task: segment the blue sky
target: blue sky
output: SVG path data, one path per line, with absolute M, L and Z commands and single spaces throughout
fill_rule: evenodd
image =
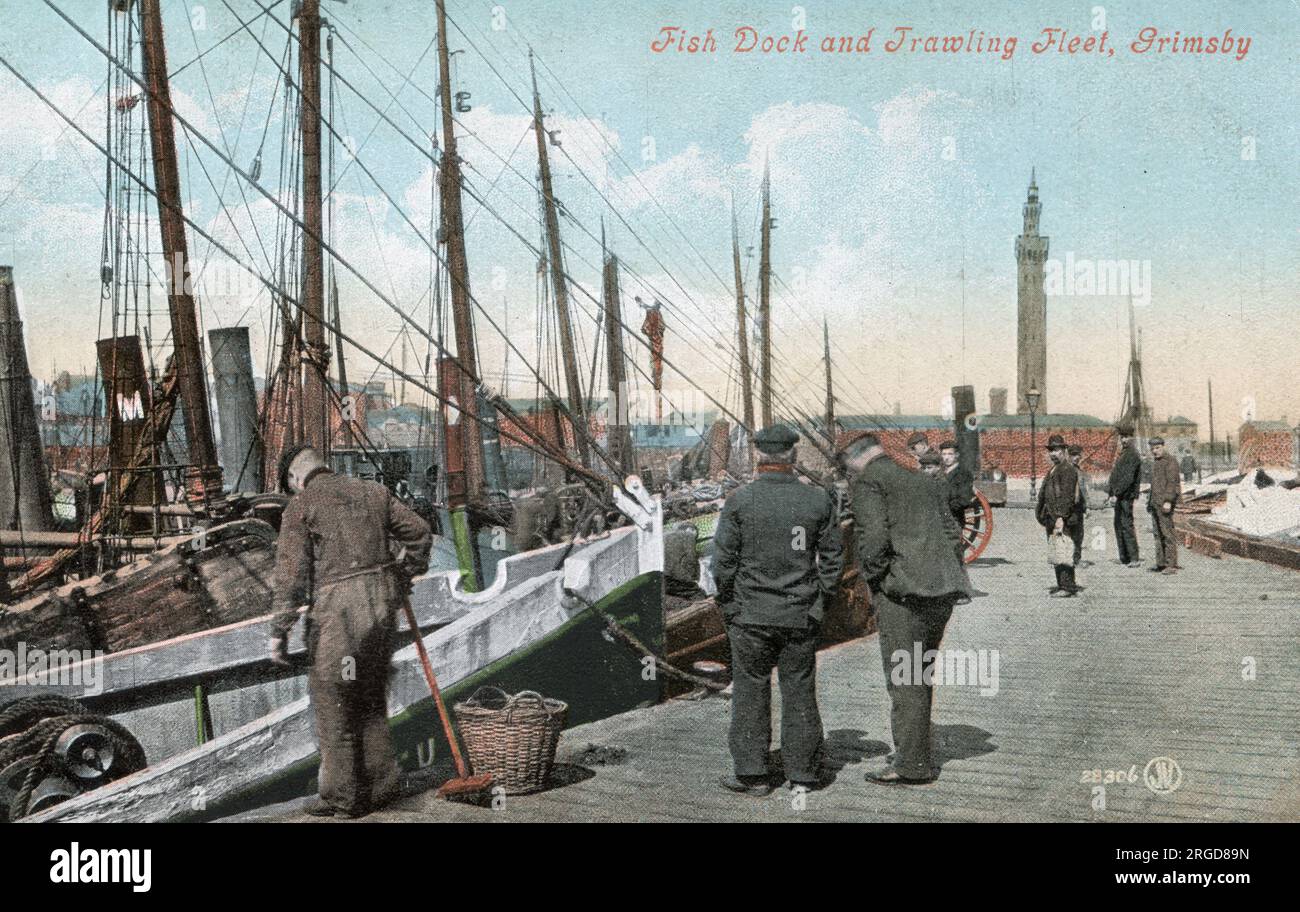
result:
M 1300 419 L 1300 363 L 1293 331 L 1297 293 L 1297 53 L 1300 11 L 1293 2 L 1238 4 L 802 3 L 813 52 L 797 56 L 730 53 L 738 25 L 776 35 L 794 32 L 795 3 L 452 2 L 456 86 L 473 94 L 459 131 L 469 180 L 512 227 L 536 243 L 535 144 L 517 94 L 528 100 L 526 45 L 538 53 L 543 98 L 564 150 L 552 150 L 558 194 L 575 220 L 564 223 L 571 273 L 597 297 L 600 217 L 627 267 L 625 314 L 639 325 L 630 296 L 659 290 L 669 302 L 668 353 L 717 396 L 735 398 L 727 378 L 734 318 L 730 287 L 730 198 L 738 200 L 743 244 L 756 244 L 758 183 L 765 158 L 772 163 L 777 344 L 784 395 L 816 411 L 822 316 L 834 334 L 842 410 L 936 412 L 950 385 L 970 382 L 983 409 L 988 387 L 1015 385 L 1015 239 L 1031 167 L 1036 169 L 1053 257 L 1150 261 L 1152 300 L 1138 311 L 1155 411 L 1205 419 L 1205 380 L 1214 378 L 1219 432 L 1252 403 L 1261 417 Z M 0 143 L 0 257 L 16 266 L 34 369 L 39 375 L 89 364 L 98 311 L 103 164 L 4 72 L 0 92 L 14 118 Z M 416 137 L 434 124 L 434 71 L 432 2 L 324 1 L 324 13 L 338 22 L 338 70 L 382 109 L 397 90 L 390 115 Z M 262 185 L 277 190 L 281 121 L 271 107 L 274 64 L 242 33 L 175 77 L 177 106 L 247 167 L 266 128 Z M 1112 416 L 1119 406 L 1127 348 L 1122 296 L 1065 296 L 1049 299 L 1049 393 L 1053 410 Z M 390 203 L 354 168 L 339 182 L 339 246 L 365 275 L 423 324 L 427 319 L 428 252 Z M 4 56 L 70 111 L 95 136 L 103 135 L 103 59 L 39 0 L 21 0 L 0 43 Z M 469 203 L 469 253 L 476 295 L 499 321 L 531 356 L 536 332 L 534 257 L 493 214 Z M 338 127 L 412 221 L 427 228 L 431 210 L 429 161 L 342 88 Z M 172 70 L 239 27 L 224 0 L 163 0 Z M 880 44 L 897 25 L 920 34 L 1018 36 L 1016 56 L 883 54 Z M 240 248 L 198 161 L 221 187 L 225 173 L 215 155 L 181 138 L 183 178 L 194 216 Z M 1127 45 L 1146 26 L 1167 34 L 1250 37 L 1247 56 L 1133 55 Z M 386 350 L 399 321 L 353 278 L 341 279 L 345 323 L 370 346 Z M 1029 52 L 1046 26 L 1087 37 L 1103 13 L 1114 57 Z M 248 322 L 265 352 L 266 299 L 206 294 L 205 324 Z M 649 46 L 666 24 L 718 36 L 715 55 L 653 54 Z M 251 223 L 271 237 L 275 213 L 263 200 L 245 211 L 233 180 L 225 191 L 241 233 L 253 248 Z M 861 35 L 874 26 L 873 52 L 859 57 L 815 53 L 821 36 Z M 102 42 L 106 26 L 101 3 L 61 0 L 60 6 Z M 505 348 L 481 325 L 484 370 L 501 372 Z M 288 38 L 280 26 L 260 19 L 253 27 L 277 56 Z M 246 20 L 260 13 L 256 0 L 228 0 Z M 746 265 L 752 298 L 756 257 Z M 574 307 L 593 306 L 579 290 Z

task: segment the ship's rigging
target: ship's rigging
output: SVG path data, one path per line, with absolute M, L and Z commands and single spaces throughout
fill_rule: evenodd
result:
M 271 309 L 272 321 L 279 321 L 281 331 L 277 334 L 283 341 L 280 357 L 283 369 L 292 372 L 294 357 L 300 357 L 306 343 L 301 333 L 302 307 L 308 296 L 294 294 L 296 270 L 285 268 L 284 263 L 301 257 L 301 247 L 320 247 L 320 254 L 325 260 L 327 267 L 323 272 L 320 284 L 328 287 L 328 305 L 322 300 L 320 308 L 313 311 L 307 322 L 315 321 L 324 333 L 327 329 L 333 333 L 335 345 L 338 353 L 335 357 L 337 364 L 342 365 L 342 344 L 350 339 L 343 329 L 338 307 L 337 280 L 332 273 L 337 267 L 341 267 L 399 315 L 403 321 L 405 334 L 413 333 L 417 337 L 424 338 L 431 353 L 436 351 L 440 357 L 448 357 L 467 383 L 479 381 L 475 362 L 477 354 L 474 344 L 464 346 L 465 355 L 461 355 L 459 349 L 455 357 L 449 356 L 442 341 L 441 332 L 434 333 L 441 329 L 441 319 L 433 313 L 435 302 L 430 300 L 431 313 L 427 328 L 418 322 L 398 304 L 396 295 L 386 295 L 380 292 L 374 283 L 341 255 L 336 248 L 332 230 L 328 231 L 313 219 L 301 218 L 296 214 L 300 201 L 290 198 L 291 205 L 286 205 L 274 194 L 263 188 L 259 181 L 262 169 L 262 150 L 265 145 L 265 135 L 259 145 L 258 153 L 249 169 L 245 171 L 236 164 L 223 134 L 220 147 L 211 141 L 186 120 L 177 114 L 176 121 L 182 130 L 186 141 L 195 150 L 195 157 L 202 163 L 202 156 L 198 155 L 199 147 L 206 148 L 209 157 L 214 155 L 223 162 L 227 169 L 224 177 L 221 191 L 217 191 L 219 200 L 224 198 L 225 181 L 229 180 L 232 174 L 237 177 L 235 182 L 244 198 L 246 208 L 248 206 L 248 190 L 255 191 L 254 196 L 259 194 L 275 206 L 278 220 L 285 230 L 277 230 L 277 257 L 268 256 L 259 234 L 257 243 L 262 246 L 263 257 L 269 267 L 275 267 L 273 274 L 275 278 L 268 287 L 277 306 Z M 553 278 L 559 277 L 559 286 L 552 282 L 552 287 L 564 288 L 564 294 L 571 290 L 577 293 L 579 305 L 596 329 L 591 335 L 591 379 L 587 383 L 586 396 L 583 392 L 581 378 L 575 383 L 568 383 L 567 408 L 561 398 L 555 394 L 553 384 L 546 381 L 538 368 L 529 367 L 535 377 L 539 400 L 544 392 L 547 401 L 553 402 L 572 428 L 583 428 L 584 432 L 574 435 L 580 451 L 589 444 L 585 418 L 586 399 L 593 391 L 594 381 L 602 336 L 600 332 L 603 321 L 609 321 L 604 325 L 606 357 L 609 358 L 608 332 L 616 330 L 620 338 L 629 338 L 644 347 L 648 347 L 648 341 L 640 336 L 625 323 L 620 313 L 606 306 L 607 293 L 603 281 L 599 294 L 593 293 L 584 283 L 573 276 L 568 265 L 561 258 L 566 253 L 570 259 L 576 258 L 579 262 L 587 263 L 586 259 L 568 243 L 555 243 L 549 238 L 543 243 L 530 240 L 509 222 L 487 198 L 496 182 L 509 172 L 519 173 L 509 158 L 502 158 L 502 166 L 485 193 L 475 191 L 475 182 L 473 177 L 464 180 L 462 186 L 467 197 L 478 205 L 473 217 L 481 213 L 487 213 L 504 225 L 511 234 L 537 256 L 538 261 L 547 263 Z M 620 225 L 625 236 L 635 241 L 640 247 L 651 255 L 651 259 L 688 302 L 695 305 L 695 313 L 713 325 L 703 326 L 680 306 L 674 303 L 676 296 L 664 293 L 663 289 L 657 287 L 622 258 L 618 259 L 618 267 L 625 272 L 632 282 L 648 291 L 664 302 L 667 317 L 673 320 L 676 331 L 673 335 L 674 343 L 680 341 L 683 346 L 691 351 L 692 357 L 699 356 L 710 358 L 707 348 L 720 348 L 725 351 L 729 349 L 733 357 L 733 365 L 728 377 L 735 378 L 743 361 L 734 342 L 735 338 L 734 331 L 725 331 L 718 326 L 707 309 L 700 306 L 683 284 L 677 274 L 679 270 L 668 269 L 662 258 L 619 210 L 612 200 L 603 191 L 600 195 Z M 334 87 L 336 83 L 348 88 L 379 116 L 379 121 L 389 125 L 416 148 L 422 156 L 428 159 L 440 176 L 446 169 L 438 148 L 429 149 L 420 145 L 403 129 L 396 124 L 386 111 L 395 106 L 415 123 L 419 122 L 386 84 L 380 83 L 390 98 L 382 110 L 363 93 L 356 90 L 346 78 L 340 75 L 333 59 L 323 62 L 329 89 L 328 115 L 317 109 L 316 116 L 308 119 L 317 120 L 324 131 L 328 153 L 332 162 L 334 147 L 342 140 L 334 121 L 337 116 L 345 116 L 340 109 L 337 115 L 335 109 Z M 279 19 L 271 14 L 277 3 L 266 4 L 253 0 L 261 12 L 250 19 L 239 18 L 241 30 L 247 33 L 275 66 L 278 72 L 277 85 L 283 84 L 286 96 L 293 91 L 301 92 L 300 88 L 307 80 L 300 79 L 296 84 L 288 68 L 291 48 L 297 43 L 300 47 L 300 73 L 304 72 L 302 62 L 301 37 L 294 35 L 292 29 Z M 391 205 L 393 209 L 429 249 L 431 262 L 440 270 L 446 270 L 448 265 L 443 258 L 451 259 L 440 252 L 438 243 L 430 240 L 429 234 L 417 227 L 400 205 L 375 177 L 356 149 L 350 151 L 347 163 L 343 169 L 344 174 L 352 170 L 353 165 L 369 179 Z M 449 282 L 449 291 L 454 296 L 459 288 L 470 306 L 466 309 L 474 318 L 485 321 L 500 335 L 507 350 L 518 357 L 520 362 L 526 365 L 530 363 L 518 346 L 487 311 L 478 299 L 469 292 L 467 279 Z M 107 49 L 100 45 L 61 11 L 56 4 L 47 0 L 47 5 L 97 47 L 108 61 L 110 70 L 118 75 L 127 74 L 129 82 L 134 82 L 137 86 L 135 94 L 146 101 L 160 105 L 158 94 L 147 91 L 137 78 L 132 76 L 129 68 L 111 48 Z M 815 423 L 811 411 L 794 405 L 779 389 L 780 385 L 770 373 L 767 386 L 774 398 L 780 402 L 777 406 L 788 419 L 805 428 Z M 439 398 L 428 384 L 428 356 L 421 383 L 417 381 L 408 368 L 389 364 L 385 357 L 376 357 L 372 351 L 367 355 L 377 365 L 389 369 L 394 377 L 401 377 L 417 388 L 423 387 L 426 395 Z M 542 192 L 543 202 L 550 199 L 553 211 L 550 218 L 557 230 L 547 234 L 558 234 L 558 223 L 561 217 L 588 236 L 592 236 L 592 232 L 571 212 L 556 205 L 553 191 L 549 194 Z M 466 129 L 457 112 L 460 100 L 452 101 L 447 97 L 439 106 L 444 120 L 443 142 L 448 143 L 447 131 L 458 127 L 462 130 Z M 286 45 L 283 54 L 275 54 L 266 45 L 264 39 L 266 31 L 274 23 L 286 32 Z M 461 34 L 470 46 L 488 65 L 491 70 L 505 82 L 505 78 L 469 35 L 454 22 L 449 20 L 451 27 Z M 752 424 L 752 419 L 738 418 L 724 402 L 717 400 L 706 389 L 703 394 L 723 414 L 747 428 Z M 325 376 L 322 364 L 328 360 L 327 349 L 323 348 L 323 340 L 317 339 L 314 343 L 312 360 L 316 367 L 315 373 Z M 551 144 L 552 150 L 558 149 L 568 164 L 584 180 L 600 191 L 585 172 L 562 145 Z M 343 175 L 334 176 L 331 166 L 326 198 L 329 202 L 326 223 L 333 229 L 332 195 Z M 340 381 L 328 394 L 333 400 L 334 407 L 339 407 L 342 400 L 350 394 L 350 388 Z M 511 92 L 538 121 L 541 117 L 540 105 L 536 92 L 530 106 L 511 86 Z M 539 452 L 551 459 L 558 456 L 553 447 L 547 447 L 544 442 L 530 436 L 528 442 L 535 452 Z M 300 112 L 309 111 L 320 104 L 318 92 L 303 96 L 297 107 Z M 247 261 L 255 259 L 241 232 L 236 229 L 233 234 L 243 247 L 247 258 L 239 260 L 249 269 L 257 269 L 255 265 Z M 612 459 L 609 453 L 602 448 L 596 448 L 602 450 L 595 455 L 611 473 L 615 470 L 621 460 Z M 633 371 L 635 383 L 641 381 L 636 377 L 645 378 L 646 372 L 636 358 L 628 358 L 627 363 Z M 282 157 L 287 168 L 291 170 L 300 156 L 292 153 L 298 151 L 290 144 Z M 197 58 L 184 65 L 183 70 L 198 62 L 201 71 L 204 67 L 204 58 L 213 48 L 199 52 L 196 43 Z M 467 396 L 463 393 L 459 398 L 463 403 L 463 407 L 471 411 L 477 406 L 476 397 Z M 777 354 L 775 341 L 770 331 L 761 338 L 762 345 L 772 345 L 774 360 Z M 689 382 L 689 378 L 678 366 L 674 359 L 665 357 L 665 363 Z M 690 240 L 670 216 L 666 220 L 691 247 Z M 743 290 L 733 283 L 727 283 L 729 294 L 738 295 L 743 303 Z M 261 38 L 255 33 L 252 27 L 257 19 L 264 19 Z M 702 255 L 698 257 L 714 275 L 719 276 L 713 264 Z M 764 273 L 769 283 L 774 279 L 780 284 L 780 278 L 770 268 Z M 465 164 L 473 175 L 488 180 L 476 166 Z M 326 44 L 332 49 L 333 38 L 336 29 L 330 25 Z M 285 108 L 287 115 L 284 120 L 288 134 L 288 125 L 292 119 L 290 105 L 286 103 Z M 343 46 L 360 58 L 351 42 L 342 39 Z M 555 81 L 554 73 L 542 62 L 543 73 Z M 552 246 L 560 255 L 547 257 L 545 251 Z M 285 181 L 282 167 L 281 185 L 295 185 L 299 181 Z M 664 215 L 669 215 L 651 194 L 651 198 Z M 544 142 L 540 144 L 539 154 L 545 154 L 548 144 Z M 409 342 L 409 335 L 400 341 L 404 351 Z M 277 400 L 273 396 L 267 396 L 267 403 L 272 407 Z M 542 130 L 537 133 L 537 138 L 541 141 L 548 131 Z M 410 74 L 403 74 L 403 86 L 410 81 Z M 230 3 L 223 0 L 227 8 L 238 17 Z M 739 274 L 739 259 L 737 254 L 734 271 Z M 487 147 L 494 156 L 501 158 L 500 152 Z M 227 213 L 227 221 L 235 228 L 234 219 Z M 537 220 L 539 213 L 527 213 L 532 219 Z M 381 57 L 390 68 L 396 69 L 391 62 Z M 797 308 L 791 308 L 799 317 L 804 318 Z M 255 220 L 249 219 L 255 232 L 257 228 Z M 457 233 L 463 244 L 463 229 Z M 223 44 L 232 36 L 228 35 L 219 42 Z M 561 86 L 561 90 L 572 100 L 571 95 Z M 543 210 L 541 221 L 546 221 L 547 217 Z M 215 242 L 210 242 L 209 249 L 216 247 Z M 425 97 L 430 97 L 422 90 L 417 90 Z M 160 213 L 171 210 L 163 206 Z M 367 71 L 374 73 L 373 69 L 366 65 Z M 437 291 L 430 297 L 439 298 Z M 538 332 L 543 332 L 539 322 Z M 439 176 L 439 184 L 445 179 Z M 272 259 L 278 259 L 280 263 L 274 263 Z M 112 162 L 113 158 L 109 156 L 107 161 Z M 378 121 L 371 132 L 378 127 Z M 621 161 L 622 155 L 615 155 Z M 447 209 L 444 200 L 443 211 Z M 539 347 L 539 356 L 543 353 Z M 737 382 L 737 388 L 743 385 Z M 841 379 L 842 385 L 847 382 Z M 583 473 L 578 473 L 581 478 Z

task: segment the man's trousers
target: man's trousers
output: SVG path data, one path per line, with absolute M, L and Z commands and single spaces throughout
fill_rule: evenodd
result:
M 319 796 L 338 810 L 357 812 L 382 805 L 396 796 L 399 788 L 398 772 L 388 724 L 387 693 L 396 624 L 382 575 L 369 575 L 346 580 L 319 591 L 311 611 L 308 638 L 310 663 L 308 683 L 320 753 Z
M 731 647 L 733 687 L 729 744 L 736 776 L 764 776 L 769 774 L 768 759 L 771 740 L 771 679 L 774 668 L 778 672 L 781 695 L 781 755 L 786 777 L 797 784 L 817 781 L 819 756 L 823 738 L 822 723 L 816 698 L 815 667 L 819 628 L 812 621 L 806 629 L 744 624 L 732 621 L 726 625 Z
M 891 727 L 895 750 L 893 766 L 901 775 L 910 778 L 929 778 L 933 775 L 931 733 L 932 685 L 915 679 L 914 655 L 918 648 L 923 657 L 926 652 L 938 649 L 953 609 L 953 600 L 949 598 L 934 599 L 916 598 L 902 602 L 893 600 L 883 593 L 877 592 L 872 595 L 873 604 L 877 607 L 881 656 L 891 705 Z M 923 662 L 922 673 L 931 663 Z
M 1161 510 L 1158 504 L 1148 510 L 1153 515 L 1153 527 L 1157 556 L 1157 565 L 1163 567 L 1178 567 L 1177 543 L 1172 512 L 1166 513 Z
M 1114 505 L 1114 528 L 1119 560 L 1126 564 L 1140 561 L 1140 552 L 1134 524 L 1134 501 L 1130 499 L 1118 499 Z

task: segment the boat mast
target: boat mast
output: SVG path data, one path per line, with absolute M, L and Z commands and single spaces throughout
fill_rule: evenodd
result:
M 603 291 L 605 319 L 607 370 L 609 396 L 608 441 L 612 458 L 625 476 L 635 473 L 635 458 L 627 424 L 626 382 L 621 319 L 621 301 L 618 274 L 618 260 L 612 252 L 603 257 Z M 602 247 L 604 247 L 604 236 L 602 228 Z
M 828 325 L 827 320 L 824 316 L 823 325 L 825 372 L 825 435 L 833 447 L 836 439 L 835 426 L 835 416 L 831 358 Z
M 586 412 L 578 369 L 569 309 L 568 289 L 564 271 L 557 206 L 554 199 L 552 179 L 547 148 L 547 138 L 531 49 L 529 58 L 533 89 L 534 113 L 534 129 L 537 141 L 540 176 L 549 251 L 549 262 L 555 299 L 561 350 L 569 401 L 569 408 L 574 424 L 574 437 L 582 465 L 590 468 L 590 455 L 586 438 L 587 430 Z
M 752 374 L 749 355 L 748 330 L 739 241 L 738 226 L 733 195 L 732 206 L 732 231 L 734 280 L 736 293 L 739 361 L 741 379 L 742 415 L 747 433 L 751 433 L 754 425 L 754 417 L 752 395 Z
M 322 211 L 320 38 L 321 24 L 319 0 L 302 0 L 299 17 L 300 123 L 302 147 L 302 201 L 303 209 L 301 317 L 306 367 L 302 381 L 302 407 L 304 440 L 327 456 L 330 440 L 326 389 L 329 349 L 325 339 L 323 252 L 321 242 L 323 227 Z
M 485 500 L 485 469 L 483 445 L 478 419 L 478 377 L 461 197 L 461 174 L 455 134 L 445 1 L 436 0 L 439 71 L 439 93 L 443 134 L 443 150 L 439 160 L 441 229 L 445 239 L 457 363 L 454 371 L 440 374 L 443 395 L 454 400 L 459 409 L 458 432 L 459 465 L 453 474 L 451 458 L 447 468 L 448 506 L 461 569 L 467 584 L 476 590 L 482 586 L 482 569 L 469 507 Z M 449 428 L 447 447 L 455 445 Z
M 187 496 L 192 500 L 216 503 L 222 500 L 222 472 L 218 463 L 209 411 L 202 350 L 193 295 L 190 287 L 188 250 L 181 204 L 180 182 L 160 4 L 160 0 L 141 0 L 141 51 L 148 98 L 147 103 L 159 224 L 169 284 L 167 290 L 174 351 L 172 362 L 183 404 L 189 466 L 186 481 Z
M 1212 385 L 1212 380 L 1207 377 L 1207 397 L 1209 413 L 1209 432 L 1211 473 L 1217 472 L 1216 451 L 1217 449 L 1215 439 Z
M 762 427 L 766 428 L 772 425 L 771 327 L 770 296 L 771 270 L 770 255 L 772 221 L 770 206 L 770 178 L 769 167 L 765 161 L 762 189 L 762 227 L 760 261 L 760 303 L 759 310 L 761 339 L 760 362 L 760 398 Z

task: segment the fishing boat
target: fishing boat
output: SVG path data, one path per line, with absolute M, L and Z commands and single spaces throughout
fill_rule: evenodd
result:
M 82 686 L 22 680 L 13 687 L 17 698 L 77 697 L 100 720 L 71 724 L 45 756 L 49 769 L 29 791 L 26 821 L 150 821 L 205 820 L 311 793 L 318 763 L 304 669 L 275 674 L 264 657 L 270 618 L 264 617 L 107 656 L 95 673 L 98 693 L 87 697 Z M 608 631 L 616 629 L 655 652 L 662 649 L 662 516 L 657 501 L 632 477 L 619 497 L 633 522 L 570 547 L 560 544 L 504 559 L 492 587 L 467 593 L 457 572 L 434 573 L 417 581 L 412 601 L 419 617 L 436 629 L 421 634 L 448 701 L 466 698 L 480 686 L 538 690 L 570 704 L 570 726 L 657 702 L 660 686 L 642 654 Z M 448 755 L 413 642 L 395 652 L 388 710 L 400 764 L 416 785 L 437 781 L 449 774 Z M 147 767 L 90 789 L 86 787 L 113 775 L 114 738 L 102 719 L 111 719 L 135 735 L 149 760 Z M 30 758 L 4 770 L 3 796 L 16 801 L 34 761 Z M 66 681 L 84 677 L 72 666 L 60 670 Z M 304 654 L 299 630 L 290 655 Z
M 0 416 L 17 459 L 3 466 L 27 496 L 6 506 L 21 518 L 3 542 L 22 551 L 0 619 L 0 650 L 41 661 L 34 672 L 15 664 L 0 705 L 0 801 L 13 819 L 195 820 L 310 790 L 316 759 L 304 672 L 278 672 L 266 655 L 276 538 L 286 498 L 272 491 L 278 452 L 299 435 L 328 451 L 340 423 L 351 460 L 382 465 L 362 426 L 350 413 L 342 344 L 387 363 L 343 331 L 331 280 L 332 314 L 326 312 L 324 255 L 343 260 L 324 238 L 320 134 L 322 111 L 319 1 L 306 0 L 298 11 L 300 145 L 302 214 L 284 208 L 228 157 L 222 158 L 251 187 L 274 201 L 299 240 L 302 287 L 290 289 L 260 274 L 281 313 L 279 368 L 257 409 L 246 331 L 211 335 L 224 459 L 217 457 L 193 293 L 187 280 L 167 283 L 173 356 L 151 384 L 140 339 L 116 332 L 98 346 L 110 430 L 99 504 L 75 533 L 49 529 L 49 494 L 37 483 L 43 473 L 15 295 L 7 295 L 3 337 L 15 388 L 19 409 Z M 455 328 L 455 351 L 425 333 L 438 355 L 437 382 L 391 367 L 440 403 L 437 441 L 439 551 L 450 559 L 413 583 L 413 607 L 422 636 L 451 698 L 481 684 L 538 690 L 569 703 L 569 725 L 598 719 L 660 698 L 653 661 L 663 648 L 661 508 L 633 473 L 630 448 L 592 455 L 571 337 L 565 342 L 569 406 L 549 390 L 556 434 L 527 433 L 515 439 L 551 464 L 569 491 L 556 522 L 542 537 L 511 529 L 523 547 L 483 542 L 515 519 L 515 503 L 492 494 L 492 442 L 507 434 L 495 423 L 509 408 L 484 390 L 477 365 L 453 112 L 465 109 L 452 92 L 444 5 L 437 4 L 442 134 L 439 168 L 441 231 L 430 247 L 439 259 Z M 181 203 L 174 128 L 200 136 L 171 105 L 159 0 L 135 0 L 115 6 L 116 44 L 104 47 L 52 3 L 51 7 L 117 67 L 120 119 L 145 102 L 154 186 L 109 146 L 74 124 L 17 71 L 10 70 L 110 161 L 110 172 L 155 200 L 165 262 L 188 265 L 187 230 L 237 260 L 237 256 L 185 213 Z M 397 652 L 390 710 L 403 765 L 434 776 L 444 756 L 410 643 Z M 539 100 L 537 128 L 559 319 L 567 326 L 567 288 Z M 181 411 L 185 462 L 163 467 L 158 457 Z M 338 344 L 337 376 L 328 376 L 327 329 Z M 605 329 L 615 352 L 622 320 L 612 317 Z M 118 289 L 118 278 L 106 263 L 105 288 Z M 606 313 L 619 306 L 615 272 L 611 294 Z M 622 351 L 609 365 L 615 390 Z

